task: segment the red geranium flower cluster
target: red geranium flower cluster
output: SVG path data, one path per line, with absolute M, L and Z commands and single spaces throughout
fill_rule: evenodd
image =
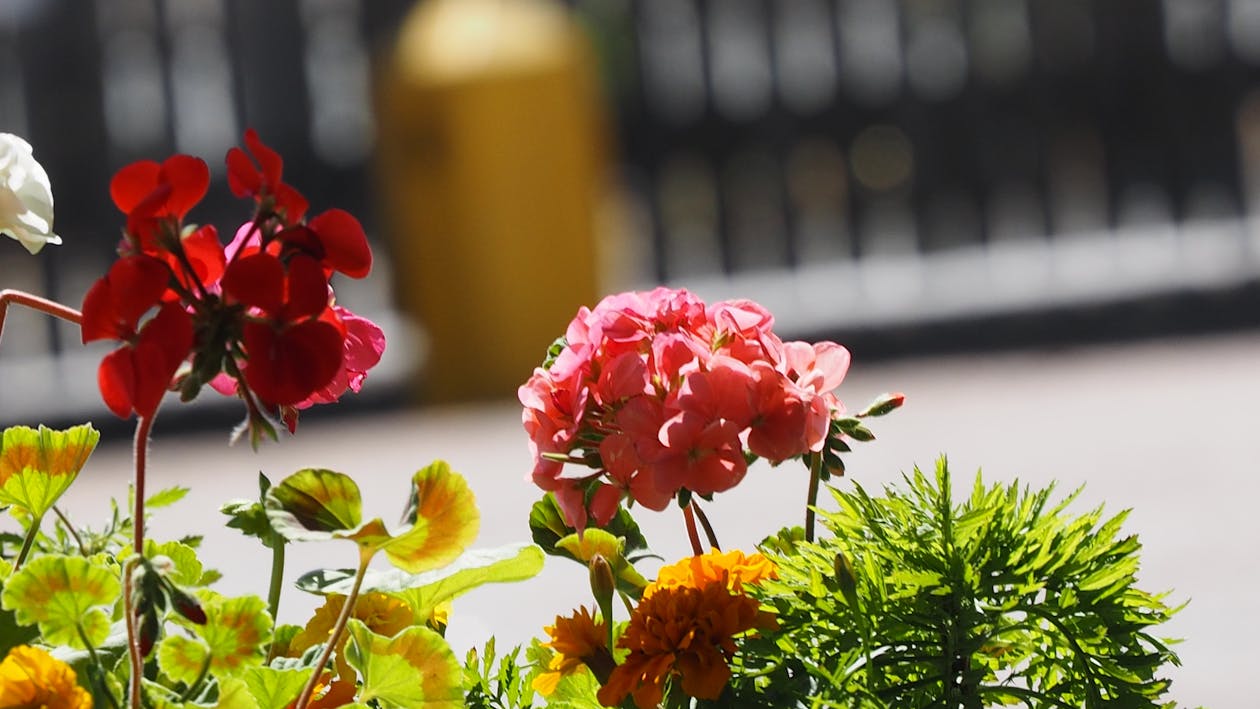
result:
M 267 416 L 280 415 L 292 431 L 299 408 L 334 401 L 349 388 L 357 392 L 367 371 L 379 361 L 385 340 L 378 326 L 336 305 L 328 279 L 337 272 L 359 279 L 370 272 L 372 256 L 363 228 L 353 216 L 335 208 L 305 221 L 308 201 L 282 179 L 282 159 L 251 130 L 244 134 L 249 153 L 234 147 L 227 155 L 229 186 L 235 195 L 254 199 L 254 217 L 237 231 L 235 239 L 225 249 L 214 227 L 187 224 L 184 217 L 206 194 L 211 173 L 202 159 L 180 154 L 161 162 L 143 161 L 121 168 L 109 187 L 114 203 L 127 216 L 119 259 L 87 292 L 82 309 L 82 341 L 121 340 L 123 345 L 103 358 L 97 379 L 106 405 L 118 416 L 152 417 L 166 391 L 177 387 L 185 401 L 193 398 L 208 382 L 224 393 L 238 393 L 247 404 L 251 434 L 274 433 Z
M 591 514 L 599 525 L 608 523 L 624 497 L 659 511 L 683 491 L 706 496 L 735 487 L 745 475 L 749 453 L 775 463 L 824 449 L 828 439 L 840 435 L 832 423 L 844 410 L 833 390 L 842 382 L 849 364 L 849 351 L 834 342 L 784 342 L 772 332 L 773 318 L 761 305 L 743 299 L 707 305 L 686 290 L 661 289 L 608 296 L 592 310 L 581 308 L 547 361 L 518 392 L 534 459 L 533 482 L 555 494 L 569 524 L 582 529 Z M 564 469 L 565 462 L 579 463 L 596 471 L 576 475 Z

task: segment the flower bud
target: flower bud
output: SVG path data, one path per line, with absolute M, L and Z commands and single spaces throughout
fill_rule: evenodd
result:
M 610 608 L 613 595 L 615 591 L 615 578 L 611 566 L 605 557 L 597 553 L 592 556 L 588 565 L 591 588 L 595 599 L 601 610 L 605 612 L 605 620 L 609 619 L 606 608 Z
M 870 404 L 861 412 L 856 415 L 859 418 L 874 416 L 882 416 L 889 413 L 903 405 L 905 400 L 905 396 L 902 392 L 884 393 Z
M 169 587 L 171 603 L 175 611 L 195 624 L 203 625 L 207 622 L 207 617 L 197 598 L 173 586 Z

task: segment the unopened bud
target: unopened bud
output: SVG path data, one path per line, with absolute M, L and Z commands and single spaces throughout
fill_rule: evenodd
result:
M 882 394 L 861 412 L 856 415 L 860 418 L 875 416 L 882 416 L 902 406 L 905 400 L 905 395 L 900 392 Z
M 199 625 L 204 625 L 208 618 L 197 598 L 177 588 L 171 587 L 170 592 L 171 603 L 175 611 L 193 623 Z
M 588 563 L 590 584 L 595 599 L 601 610 L 605 612 L 605 620 L 607 620 L 607 615 L 606 607 L 610 608 L 613 595 L 615 591 L 615 578 L 611 566 L 605 557 L 601 554 L 595 553 Z
M 137 632 L 140 652 L 142 657 L 147 657 L 150 653 L 157 639 L 160 627 L 160 622 L 158 618 L 157 613 L 154 611 L 140 614 Z

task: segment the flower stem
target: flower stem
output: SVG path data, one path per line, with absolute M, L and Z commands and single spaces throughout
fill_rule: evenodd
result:
M 137 555 L 143 555 L 144 531 L 144 510 L 148 441 L 153 418 L 156 414 L 156 409 L 152 415 L 138 417 L 134 441 L 133 457 L 134 461 L 134 497 L 133 528 L 134 550 Z
M 325 647 L 314 667 L 314 671 L 294 705 L 294 709 L 305 709 L 310 701 L 316 685 L 337 644 L 352 613 L 364 578 L 370 561 L 374 552 L 366 550 L 360 550 L 360 564 L 357 570 L 354 582 L 350 592 L 346 599 L 342 610 L 331 632 Z
M 281 598 L 283 582 L 283 574 L 285 559 L 285 543 L 282 539 L 278 539 L 274 548 L 269 588 L 268 609 L 273 621 L 273 631 L 278 625 L 278 610 Z
M 55 504 L 52 509 L 57 516 L 65 526 L 67 531 L 74 540 L 79 548 L 81 554 L 85 557 L 89 555 L 88 549 L 82 538 L 73 526 L 68 518 Z
M 15 303 L 64 320 L 79 325 L 82 321 L 82 314 L 78 311 L 53 301 L 18 290 L 6 289 L 0 291 L 0 337 L 3 333 L 3 327 L 9 303 Z
M 124 612 L 127 631 L 127 647 L 131 667 L 130 682 L 130 709 L 142 709 L 141 698 L 141 681 L 143 670 L 143 657 L 141 653 L 135 618 L 135 610 L 132 604 L 133 586 L 133 573 L 140 556 L 130 556 L 122 569 L 124 584 L 123 592 Z
M 104 679 L 106 673 L 103 665 L 95 648 L 89 640 L 81 624 L 76 622 L 75 628 L 80 639 L 87 650 L 91 661 L 89 679 L 94 688 L 108 699 L 110 706 L 114 709 L 119 709 L 113 693 L 109 689 Z
M 701 525 L 712 548 L 720 551 L 721 548 L 716 537 L 715 533 L 707 516 L 693 498 L 691 505 Z
M 682 508 L 687 532 L 692 548 L 694 555 L 699 556 L 704 553 L 699 537 L 692 502 Z
M 23 544 L 13 565 L 12 572 L 16 573 L 22 565 L 27 557 L 39 532 L 40 526 L 42 522 L 42 515 L 33 518 L 29 528 L 24 538 Z
M 809 456 L 809 471 L 810 475 L 805 514 L 805 541 L 813 542 L 815 538 L 816 507 L 820 484 L 822 460 L 822 454 L 814 454 Z

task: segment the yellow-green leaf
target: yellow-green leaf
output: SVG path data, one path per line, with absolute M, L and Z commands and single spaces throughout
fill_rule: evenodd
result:
M 597 554 L 602 555 L 611 564 L 618 581 L 618 587 L 631 593 L 633 589 L 641 589 L 649 583 L 625 558 L 623 552 L 624 540 L 600 528 L 588 528 L 581 535 L 574 533 L 560 539 L 555 543 L 555 547 L 567 553 L 582 563 L 588 563 Z
M 240 677 L 260 709 L 284 709 L 296 700 L 312 672 L 313 668 L 295 669 L 276 669 L 268 667 L 251 667 Z
M 150 539 L 145 539 L 145 557 L 151 560 L 159 556 L 165 556 L 170 560 L 173 568 L 167 575 L 170 580 L 181 586 L 202 586 L 203 566 L 196 553 L 195 549 L 181 542 L 173 541 L 158 543 Z M 135 553 L 131 548 L 127 546 L 118 556 L 120 562 Z
M 175 635 L 166 637 L 159 649 L 159 662 L 166 673 L 176 680 L 190 682 L 199 674 L 206 657 L 210 658 L 210 672 L 218 677 L 237 676 L 247 668 L 262 664 L 264 647 L 270 638 L 272 624 L 264 601 L 255 595 L 229 598 L 204 590 L 198 594 L 207 618 L 204 625 L 187 624 L 196 636 L 195 640 Z
M 262 709 L 249 690 L 244 682 L 236 678 L 227 678 L 219 682 L 218 699 L 212 704 L 202 704 L 194 702 L 183 702 L 165 698 L 164 694 L 169 694 L 168 690 L 146 680 L 145 684 L 149 701 L 153 702 L 153 709 Z
M 42 517 L 71 485 L 99 441 L 99 433 L 91 425 L 85 424 L 62 430 L 54 430 L 41 425 L 38 430 L 23 426 L 16 426 L 6 429 L 0 437 L 0 505 L 10 505 L 24 509 L 37 518 Z
M 445 461 L 436 461 L 414 474 L 408 506 L 404 514 L 404 522 L 411 525 L 408 529 L 380 545 L 391 563 L 406 572 L 414 574 L 445 566 L 458 557 L 477 536 L 480 518 L 474 496 L 463 477 L 452 471 Z
M 453 709 L 463 706 L 462 670 L 448 643 L 434 631 L 422 626 L 409 627 L 391 638 L 372 633 L 365 624 L 352 618 L 347 625 L 350 639 L 346 648 L 346 659 L 363 679 L 358 701 L 365 704 L 374 699 L 384 708 L 398 707 L 404 709 L 423 707 L 430 709 Z
M 268 490 L 264 498 L 267 515 L 274 529 L 287 539 L 294 541 L 317 541 L 335 538 L 332 533 L 357 529 L 361 521 L 361 498 L 358 486 L 348 475 L 325 469 L 304 469 L 288 477 Z
M 34 558 L 5 582 L 0 602 L 4 609 L 14 611 L 17 622 L 22 625 L 38 624 L 44 642 L 51 645 L 67 645 L 81 649 L 85 647 L 79 631 L 95 647 L 109 636 L 110 620 L 103 607 L 113 606 L 120 594 L 120 584 L 117 576 L 81 557 L 58 555 L 45 555 Z

